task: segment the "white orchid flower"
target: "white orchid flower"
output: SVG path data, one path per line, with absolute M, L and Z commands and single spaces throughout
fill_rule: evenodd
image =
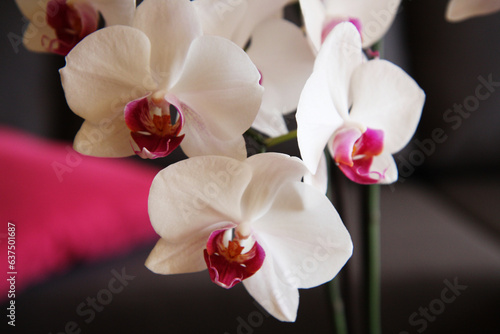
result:
M 298 288 L 310 288 L 332 280 L 352 254 L 352 244 L 350 236 L 333 206 L 327 197 L 313 187 L 302 183 L 301 179 L 307 170 L 300 159 L 277 153 L 265 153 L 252 156 L 244 161 L 218 156 L 195 157 L 174 164 L 161 171 L 154 179 L 149 196 L 149 212 L 152 225 L 161 238 L 152 251 L 146 262 L 146 266 L 155 273 L 166 274 L 190 273 L 207 269 L 213 282 L 228 289 L 241 281 L 252 296 L 272 315 L 282 321 L 295 321 L 299 299 Z
M 260 74 L 245 52 L 232 42 L 218 36 L 204 36 L 192 3 L 187 0 L 146 0 L 138 8 L 131 26 L 115 26 L 102 29 L 84 39 L 67 55 L 67 64 L 61 71 L 62 82 L 68 104 L 73 112 L 86 119 L 75 139 L 75 149 L 84 154 L 96 156 L 121 157 L 137 154 L 144 158 L 153 158 L 166 156 L 179 145 L 187 156 L 192 156 L 209 154 L 230 156 L 239 159 L 246 159 L 245 143 L 242 135 L 251 125 L 261 104 L 262 88 L 259 84 Z
M 380 183 L 391 183 L 397 181 L 397 168 L 392 155 L 403 148 L 413 136 L 420 118 L 425 98 L 425 94 L 415 82 L 402 69 L 387 61 L 379 59 L 365 61 L 360 36 L 355 26 L 350 23 L 343 23 L 338 25 L 326 39 L 317 57 L 313 73 L 307 82 L 301 95 L 296 116 L 298 125 L 298 144 L 304 162 L 314 175 L 317 171 L 326 145 L 334 161 L 349 179 L 361 184 Z
M 67 55 L 71 49 L 85 37 L 98 29 L 99 19 L 99 13 L 103 17 L 106 26 L 119 25 L 130 25 L 136 6 L 136 0 L 16 0 L 17 5 L 23 14 L 30 22 L 23 36 L 23 42 L 27 49 L 38 52 L 49 52 L 63 55 Z
M 302 88 L 312 71 L 314 56 L 301 29 L 292 23 L 280 18 L 279 13 L 290 0 L 246 0 L 225 2 L 218 0 L 195 0 L 194 3 L 198 10 L 205 34 L 222 36 L 231 40 L 243 48 L 251 41 L 246 51 L 262 75 L 261 84 L 265 89 L 261 107 L 252 127 L 271 137 L 276 137 L 289 132 L 282 115 L 295 111 Z
M 449 0 L 446 11 L 446 20 L 453 22 L 457 22 L 465 20 L 473 17 L 487 15 L 496 12 L 500 10 L 500 0 Z
M 353 23 L 361 34 L 363 48 L 367 48 L 373 45 L 383 37 L 390 27 L 398 11 L 401 0 L 299 0 L 307 33 L 309 37 L 314 50 L 318 52 L 322 43 L 331 30 L 338 24 L 342 22 L 349 22 Z

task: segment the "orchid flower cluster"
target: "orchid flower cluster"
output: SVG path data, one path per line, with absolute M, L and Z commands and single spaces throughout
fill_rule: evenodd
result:
M 400 0 L 299 0 L 304 26 L 300 27 L 283 18 L 283 9 L 291 0 L 193 0 L 144 0 L 139 6 L 132 0 L 16 0 L 23 14 L 33 21 L 24 34 L 24 43 L 29 50 L 54 53 L 66 56 L 66 66 L 59 71 L 67 102 L 72 111 L 85 119 L 74 140 L 74 149 L 83 154 L 101 157 L 123 157 L 137 155 L 146 159 L 161 158 L 180 148 L 188 158 L 164 168 L 153 181 L 148 201 L 151 223 L 160 238 L 145 264 L 154 273 L 171 274 L 195 272 L 207 269 L 211 280 L 221 287 L 230 288 L 239 283 L 273 316 L 282 321 L 295 321 L 297 313 L 300 288 L 311 288 L 332 280 L 352 255 L 352 240 L 339 215 L 325 194 L 328 182 L 327 161 L 331 161 L 351 180 L 360 184 L 387 184 L 397 181 L 398 171 L 392 155 L 405 147 L 417 128 L 426 96 L 415 81 L 399 67 L 383 59 L 371 48 L 388 30 L 399 8 Z M 291 135 L 282 116 L 296 112 L 296 135 L 301 158 L 278 153 L 260 153 L 248 157 L 244 136 L 250 129 L 270 138 Z M 451 0 L 446 15 L 451 21 L 500 10 L 499 2 Z M 45 22 L 40 25 L 40 9 Z

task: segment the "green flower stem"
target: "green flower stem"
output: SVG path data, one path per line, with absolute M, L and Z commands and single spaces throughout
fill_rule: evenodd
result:
M 365 280 L 366 284 L 369 332 L 371 334 L 381 334 L 381 292 L 380 263 L 381 259 L 380 248 L 380 184 L 366 186 L 364 197 L 364 213 L 365 215 L 364 220 L 366 232 L 365 235 L 365 264 L 366 276 Z M 372 46 L 372 51 L 378 51 L 380 58 L 383 58 L 384 46 L 384 41 L 380 40 Z
M 334 279 L 329 282 L 327 287 L 328 291 L 332 314 L 334 333 L 339 334 L 348 334 L 347 318 L 346 315 L 345 306 L 342 295 L 340 272 Z M 327 196 L 334 205 L 341 217 L 343 214 L 342 189 L 340 186 L 340 182 L 336 182 L 336 177 L 339 171 L 335 169 L 336 167 L 332 164 L 332 159 L 327 149 L 325 149 L 325 155 L 326 155 L 329 184 L 328 185 Z
M 250 128 L 243 134 L 248 136 L 257 142 L 259 144 L 263 146 L 266 139 L 264 136 L 257 131 L 252 128 Z
M 284 135 L 272 138 L 268 138 L 264 140 L 264 143 L 267 148 L 274 146 L 293 139 L 297 138 L 297 130 L 293 130 L 288 133 Z
M 245 135 L 253 139 L 260 147 L 260 152 L 262 153 L 266 152 L 268 148 L 297 138 L 297 130 L 293 130 L 283 135 L 277 137 L 269 138 L 266 137 L 257 131 L 250 127 L 245 133 Z
M 340 280 L 339 275 L 332 280 L 328 284 L 328 289 L 332 308 L 334 325 L 335 330 L 334 333 L 339 334 L 348 334 L 347 321 L 345 311 L 344 303 L 342 297 L 340 286 Z
M 370 185 L 365 187 L 364 200 L 364 207 L 365 239 L 365 265 L 367 304 L 369 331 L 370 334 L 381 334 L 381 289 L 380 266 L 380 185 Z

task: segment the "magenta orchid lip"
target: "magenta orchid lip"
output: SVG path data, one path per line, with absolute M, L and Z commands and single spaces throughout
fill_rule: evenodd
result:
M 183 112 L 165 100 L 158 101 L 154 101 L 151 94 L 130 102 L 124 108 L 125 122 L 131 132 L 131 143 L 136 154 L 143 158 L 160 158 L 168 155 L 181 144 L 185 135 L 180 135 L 184 122 Z M 171 115 L 171 108 L 175 108 L 177 115 Z M 176 120 L 172 116 L 177 118 Z
M 238 233 L 234 233 L 233 229 L 219 230 L 212 232 L 207 242 L 206 248 L 204 251 L 204 258 L 211 278 L 214 283 L 225 288 L 230 288 L 255 274 L 261 267 L 264 261 L 265 255 L 264 249 L 250 236 L 246 238 L 241 237 Z
M 329 148 L 333 155 L 332 157 L 338 166 L 348 178 L 357 183 L 364 184 L 373 184 L 382 181 L 385 177 L 386 167 L 383 171 L 371 170 L 373 158 L 379 155 L 383 152 L 384 133 L 382 130 L 367 128 L 365 132 L 361 132 L 358 127 L 343 127 L 334 134 Z

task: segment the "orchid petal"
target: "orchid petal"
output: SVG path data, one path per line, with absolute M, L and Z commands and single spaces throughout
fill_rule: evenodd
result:
M 150 43 L 146 36 L 139 30 L 125 26 L 114 26 L 99 30 L 90 35 L 73 48 L 66 58 L 66 66 L 60 70 L 62 83 L 68 104 L 74 113 L 94 123 L 99 123 L 102 118 L 113 118 L 117 115 L 123 113 L 124 106 L 129 102 L 139 97 L 144 96 L 147 92 L 155 87 L 149 71 Z
M 307 173 L 307 169 L 300 159 L 279 153 L 255 154 L 245 161 L 252 169 L 252 181 L 247 188 L 242 198 L 243 220 L 253 221 L 267 212 L 274 198 L 284 183 L 293 181 L 298 182 L 302 179 L 303 175 Z
M 87 0 L 93 4 L 98 11 L 101 12 L 107 26 L 116 25 L 131 25 L 136 7 L 136 0 Z
M 327 197 L 316 189 L 301 182 L 290 182 L 282 186 L 267 214 L 254 223 L 254 228 L 258 233 L 257 239 L 264 248 L 268 257 L 272 257 L 275 263 L 280 265 L 274 267 L 275 273 L 283 282 L 297 288 L 311 288 L 329 281 L 338 273 L 352 254 L 352 242 L 348 232 L 335 209 Z
M 131 101 L 125 106 L 124 111 L 124 119 L 127 126 L 131 131 L 136 132 L 143 131 L 147 131 L 144 120 L 150 118 L 150 103 L 149 99 L 151 95 L 151 93 L 141 98 Z
M 248 41 L 252 33 L 259 24 L 265 20 L 272 17 L 284 7 L 288 3 L 292 2 L 292 0 L 275 0 L 271 1 L 267 0 L 259 0 L 245 1 L 241 0 L 241 2 L 248 2 L 248 6 L 245 12 L 245 14 L 237 29 L 233 34 L 231 40 L 241 47 L 243 47 Z
M 46 18 L 46 13 L 47 3 L 51 0 L 41 0 L 37 1 L 31 0 L 15 0 L 16 3 L 20 10 L 23 15 L 31 21 L 35 18 L 35 15 L 40 15 Z M 41 27 L 36 27 L 39 28 Z
M 338 127 L 342 126 L 343 120 L 336 110 L 330 97 L 325 73 L 321 71 L 315 71 L 307 81 L 301 94 L 296 114 L 297 126 L 297 137 L 298 145 L 303 161 L 312 174 L 315 174 L 326 144 Z
M 336 163 L 340 163 L 352 166 L 353 162 L 353 154 L 354 146 L 356 142 L 362 135 L 362 131 L 357 127 L 344 127 L 335 132 L 333 140 L 328 143 L 328 148 L 332 157 Z
M 395 182 L 397 179 L 397 168 L 391 154 L 387 153 L 383 153 L 376 156 L 368 156 L 354 160 L 353 166 L 342 164 L 337 165 L 345 175 L 351 180 L 359 184 L 387 184 Z
M 372 171 L 371 168 L 374 158 L 375 157 L 364 157 L 359 159 L 354 160 L 352 165 L 340 164 L 338 165 L 339 169 L 344 173 L 344 175 L 352 181 L 357 183 L 366 185 L 371 184 L 375 184 L 384 178 L 384 171 L 381 172 L 377 171 Z
M 185 58 L 192 41 L 197 37 L 202 35 L 201 27 L 198 20 L 194 7 L 190 1 L 167 0 L 148 0 L 140 4 L 137 8 L 133 23 L 134 27 L 139 29 L 145 33 L 151 42 L 151 64 L 154 64 L 153 72 L 160 77 L 156 79 L 160 81 L 165 90 L 169 85 L 177 80 L 179 76 L 183 66 Z
M 250 277 L 242 282 L 248 292 L 262 307 L 274 317 L 281 321 L 286 321 L 291 322 L 295 321 L 297 313 L 299 301 L 299 294 L 297 288 L 289 285 L 282 281 L 275 273 L 275 265 L 272 258 L 267 256 L 260 270 Z
M 226 3 L 219 0 L 199 0 L 193 1 L 193 5 L 198 13 L 204 34 L 219 36 L 232 40 L 242 21 L 245 20 L 246 13 L 249 2 L 247 1 L 229 2 Z M 243 47 L 245 42 L 239 47 Z M 245 37 L 248 41 L 249 36 Z
M 342 23 L 333 29 L 325 41 L 316 59 L 314 67 L 314 71 L 324 71 L 327 80 L 331 98 L 335 106 L 337 111 L 342 117 L 347 118 L 348 111 L 351 105 L 351 97 L 349 93 L 351 77 L 354 72 L 364 61 L 364 57 L 361 46 L 361 39 L 356 27 L 351 23 Z
M 326 10 L 322 0 L 301 0 L 299 1 L 304 21 L 305 27 L 314 49 L 317 53 L 319 51 L 321 44 L 321 38 L 323 27 L 326 17 Z
M 99 157 L 126 157 L 134 154 L 134 153 L 131 143 L 130 131 L 125 125 L 122 117 L 116 117 L 113 119 L 107 119 L 103 118 L 100 123 L 93 123 L 89 121 L 85 121 L 75 137 L 74 144 L 74 149 L 80 153 L 87 155 Z
M 406 145 L 413 135 L 420 119 L 425 98 L 425 94 L 413 79 L 397 66 L 387 61 L 378 59 L 370 61 L 360 66 L 353 74 L 351 81 L 351 89 L 353 96 L 353 104 L 350 114 L 351 119 L 371 128 L 382 130 L 384 134 L 384 152 L 394 153 L 400 150 Z
M 185 239 L 180 243 L 170 243 L 163 239 L 159 239 L 159 240 L 149 255 L 145 263 L 146 267 L 152 271 L 159 274 L 173 274 L 199 272 L 207 268 L 203 256 L 203 251 L 205 247 L 208 236 L 201 234 L 202 235 L 197 234 L 196 236 Z
M 46 52 L 50 49 L 51 41 L 57 40 L 57 37 L 54 29 L 47 24 L 39 27 L 33 23 L 29 23 L 29 24 L 24 33 L 23 38 L 23 43 L 26 48 L 31 51 L 36 52 Z
M 348 17 L 346 17 L 342 18 L 332 18 L 328 19 L 322 30 L 321 39 L 323 43 L 324 41 L 329 34 L 335 27 L 341 23 L 349 22 L 353 24 L 360 33 L 361 33 L 362 26 L 361 28 L 361 22 L 356 18 Z
M 288 133 L 288 128 L 287 126 L 281 110 L 274 108 L 261 108 L 252 124 L 252 127 L 260 132 L 265 134 L 270 137 L 277 137 Z
M 364 155 L 371 156 L 376 156 L 382 153 L 384 148 L 384 135 L 383 131 L 371 128 L 367 128 L 366 130 L 355 144 L 354 149 L 353 155 L 358 156 Z
M 186 58 L 185 64 L 180 80 L 171 88 L 170 93 L 175 96 L 192 111 L 196 112 L 207 131 L 221 140 L 231 140 L 245 132 L 251 125 L 259 109 L 263 90 L 259 84 L 260 74 L 244 51 L 228 40 L 217 36 L 203 36 L 193 41 Z M 190 122 L 186 111 L 186 123 Z
M 314 187 L 324 194 L 328 193 L 327 192 L 328 186 L 328 168 L 326 158 L 324 153 L 321 157 L 319 165 L 317 170 L 315 174 L 312 174 L 309 172 L 304 175 L 304 183 L 310 185 Z
M 220 36 L 228 39 L 234 42 L 243 49 L 247 45 L 253 31 L 264 20 L 271 17 L 284 7 L 285 4 L 293 0 L 274 0 L 271 2 L 266 0 L 238 1 L 201 0 L 192 2 L 198 13 L 205 34 Z
M 363 48 L 371 46 L 383 37 L 391 26 L 398 11 L 401 0 L 350 0 L 346 1 L 326 1 L 326 5 L 327 16 L 333 18 L 355 18 L 361 21 L 362 31 Z
M 398 178 L 398 172 L 396 164 L 391 154 L 386 153 L 382 153 L 381 155 L 375 156 L 372 162 L 371 170 L 376 171 L 383 173 L 384 177 L 377 183 L 384 184 L 388 184 L 396 182 Z
M 210 233 L 217 229 L 230 227 L 241 221 L 241 211 L 240 204 L 242 196 L 251 178 L 251 169 L 243 163 L 233 159 L 217 156 L 206 156 L 187 159 L 172 165 L 160 171 L 153 181 L 150 192 L 148 205 L 151 222 L 153 227 L 158 234 L 168 242 L 174 242 L 198 235 L 205 235 L 207 241 Z
M 446 13 L 446 18 L 448 21 L 455 22 L 463 21 L 472 17 L 485 15 L 496 12 L 500 10 L 500 1 L 488 0 L 450 0 L 447 6 Z
M 209 131 L 204 125 L 203 121 L 199 115 L 192 111 L 185 113 L 186 120 L 183 130 L 185 131 L 186 135 L 180 145 L 186 156 L 193 157 L 207 155 L 213 155 L 229 157 L 239 160 L 245 160 L 247 156 L 246 146 L 245 141 L 242 135 L 230 140 L 223 140 L 219 139 Z
M 144 159 L 153 159 L 165 157 L 168 155 L 178 147 L 182 141 L 185 135 L 177 136 L 173 135 L 161 136 L 153 134 L 148 135 L 137 132 L 132 132 L 131 135 L 133 141 L 132 145 L 134 150 L 134 153 Z
M 349 95 L 349 85 L 351 76 L 357 66 L 362 65 L 363 59 L 360 36 L 354 25 L 350 23 L 341 23 L 330 33 L 317 56 L 313 73 L 306 83 L 300 97 L 296 116 L 298 125 L 297 130 L 298 145 L 304 162 L 312 174 L 315 174 L 324 148 L 333 133 L 348 117 L 348 111 L 350 106 Z
M 288 21 L 277 19 L 270 19 L 260 25 L 254 32 L 252 36 L 252 42 L 247 52 L 254 63 L 262 74 L 262 84 L 265 89 L 262 101 L 261 110 L 281 110 L 283 114 L 294 111 L 297 107 L 299 96 L 307 79 L 312 73 L 314 58 L 303 32 L 296 26 Z

